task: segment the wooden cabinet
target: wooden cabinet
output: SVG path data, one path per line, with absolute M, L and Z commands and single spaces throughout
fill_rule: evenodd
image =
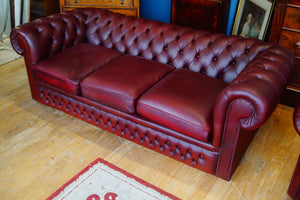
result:
M 270 34 L 269 41 L 276 42 L 285 47 L 289 48 L 295 55 L 296 63 L 295 68 L 289 80 L 289 84 L 287 88 L 283 100 L 282 98 L 282 103 L 291 106 L 295 107 L 300 101 L 300 0 L 278 0 L 275 6 L 274 14 L 273 19 L 272 26 Z
M 61 11 L 70 10 L 81 7 L 87 7 L 104 8 L 114 12 L 120 13 L 126 15 L 139 17 L 139 0 L 60 0 L 60 7 Z
M 190 27 L 197 29 L 203 30 L 207 30 L 211 32 L 216 32 L 225 33 L 226 31 L 227 21 L 228 17 L 230 0 L 172 0 L 172 7 L 171 22 L 178 25 Z
M 30 0 L 30 21 L 34 20 L 35 19 L 47 16 L 59 12 L 59 0 Z

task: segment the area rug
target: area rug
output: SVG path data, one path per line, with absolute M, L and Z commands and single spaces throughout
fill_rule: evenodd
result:
M 46 199 L 49 200 L 117 200 L 179 200 L 178 198 L 152 185 L 105 161 L 99 158 L 89 165 L 49 197 Z

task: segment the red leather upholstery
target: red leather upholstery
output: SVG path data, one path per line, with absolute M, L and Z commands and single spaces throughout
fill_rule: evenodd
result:
M 175 70 L 143 95 L 142 95 L 137 104 L 137 110 L 138 114 L 158 123 L 196 139 L 207 142 L 211 135 L 212 121 L 212 113 L 216 97 L 221 90 L 228 85 L 223 81 L 206 76 L 187 70 Z
M 38 87 L 38 91 L 40 95 L 39 102 L 52 107 L 63 111 L 67 113 L 110 132 L 144 146 L 160 153 L 171 157 L 186 164 L 211 174 L 215 174 L 218 158 L 218 149 L 216 149 L 210 144 L 195 140 L 174 131 L 150 122 L 135 115 L 130 115 L 96 103 L 85 98 L 71 95 L 71 97 L 66 96 L 56 91 L 43 87 Z
M 222 79 L 227 82 L 231 82 L 256 55 L 270 47 L 270 44 L 266 44 L 261 41 L 254 39 L 246 39 L 236 36 L 226 37 L 222 34 L 211 34 L 205 31 L 198 31 L 188 28 L 180 27 L 170 24 L 164 24 L 160 22 L 143 19 L 138 19 L 131 17 L 127 17 L 120 15 L 111 15 L 110 11 L 102 10 L 85 10 L 84 12 L 87 16 L 87 39 L 89 43 L 103 46 L 115 49 L 121 52 L 143 57 L 174 66 L 174 67 L 187 69 L 216 78 Z M 82 11 L 75 11 L 81 13 Z
M 28 64 L 35 64 L 43 60 L 48 57 L 56 54 L 80 43 L 85 41 L 86 35 L 86 17 L 81 11 L 76 13 L 63 13 L 36 20 L 32 23 L 23 24 L 21 30 L 17 26 L 11 33 L 11 42 L 13 47 L 17 53 L 26 55 Z M 24 43 L 24 40 L 32 42 L 29 43 Z
M 288 190 L 288 193 L 293 200 L 300 200 L 300 157 L 299 155 L 298 161 L 295 168 L 294 173 L 291 180 Z M 295 109 L 294 112 L 293 118 L 294 126 L 298 134 L 300 135 L 300 102 Z
M 173 67 L 145 59 L 136 57 L 129 55 L 124 55 L 114 60 L 83 80 L 81 84 L 83 96 L 96 101 L 100 103 L 117 109 L 124 112 L 134 113 L 136 109 L 136 102 L 138 97 L 157 82 L 169 72 L 173 70 Z
M 32 65 L 35 75 L 37 79 L 40 83 L 46 83 L 48 86 L 61 89 L 68 92 L 72 94 L 80 94 L 80 89 L 79 82 L 84 78 L 115 58 L 121 55 L 121 53 L 117 51 L 94 45 L 85 43 L 81 43 L 72 47 L 63 52 L 57 54 L 50 58 L 36 64 Z
M 228 36 L 210 33 L 144 19 L 139 19 L 122 15 L 99 9 L 86 8 L 73 10 L 50 16 L 20 26 L 14 29 L 11 34 L 11 42 L 17 53 L 24 55 L 32 96 L 35 100 L 65 112 L 138 143 L 195 167 L 227 180 L 229 180 L 257 130 L 270 116 L 279 100 L 294 65 L 294 56 L 290 51 L 276 44 L 266 43 L 256 39 L 248 39 L 237 36 Z M 141 57 L 174 67 L 178 69 L 185 69 L 227 82 L 227 86 L 218 93 L 210 112 L 203 113 L 205 121 L 212 115 L 210 123 L 212 127 L 208 137 L 204 136 L 203 141 L 194 138 L 198 133 L 188 134 L 171 129 L 170 122 L 167 127 L 141 116 L 137 113 L 124 113 L 124 102 L 114 103 L 116 109 L 103 104 L 98 101 L 93 101 L 79 94 L 75 95 L 70 91 L 56 89 L 48 85 L 40 84 L 41 80 L 33 71 L 33 65 L 53 58 L 61 52 L 67 52 L 69 48 L 83 42 L 116 50 L 122 53 Z M 190 130 L 194 127 L 185 124 Z M 111 83 L 111 87 L 115 87 L 115 83 Z M 121 90 L 123 95 L 126 90 Z M 190 102 L 187 96 L 186 101 Z M 68 59 L 73 59 L 72 55 Z M 207 120 L 204 124 L 209 124 Z M 120 84 L 117 89 L 121 88 Z

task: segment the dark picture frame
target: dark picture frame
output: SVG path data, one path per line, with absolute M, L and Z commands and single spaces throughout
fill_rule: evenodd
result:
M 232 31 L 232 35 L 239 35 L 248 38 L 257 38 L 263 40 L 265 37 L 273 9 L 274 5 L 274 1 L 270 0 L 240 0 L 234 23 L 234 25 Z

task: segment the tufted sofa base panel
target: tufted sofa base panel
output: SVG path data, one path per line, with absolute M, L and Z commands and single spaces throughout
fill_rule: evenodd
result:
M 96 126 L 141 145 L 170 157 L 174 159 L 185 163 L 191 166 L 211 174 L 215 174 L 219 154 L 217 149 L 210 145 L 203 143 L 193 144 L 193 140 L 192 138 L 184 140 L 182 138 L 164 133 L 163 129 L 159 130 L 146 126 L 141 123 L 137 123 L 116 114 L 112 111 L 108 112 L 99 108 L 99 107 L 92 102 L 83 102 L 73 97 L 67 96 L 61 93 L 45 87 L 41 86 L 37 88 L 39 96 L 36 100 L 45 105 L 55 108 Z

